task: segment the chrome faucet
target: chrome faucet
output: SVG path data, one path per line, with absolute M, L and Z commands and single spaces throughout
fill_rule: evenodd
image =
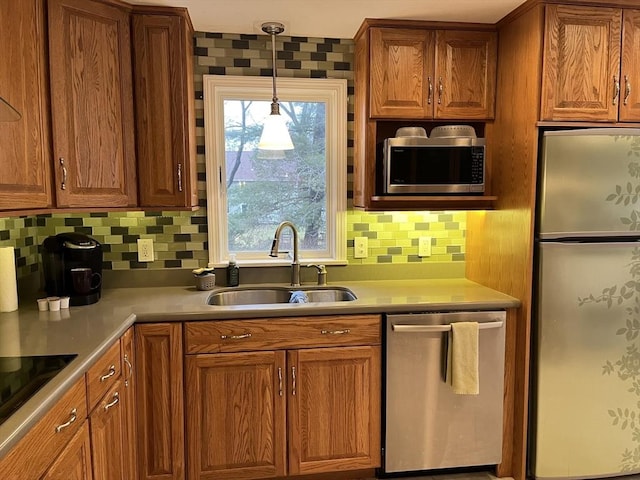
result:
M 295 287 L 300 286 L 300 275 L 299 252 L 298 233 L 296 228 L 292 222 L 288 221 L 283 221 L 277 227 L 269 256 L 278 257 L 281 232 L 286 227 L 290 227 L 293 233 L 293 257 L 291 265 L 291 286 Z

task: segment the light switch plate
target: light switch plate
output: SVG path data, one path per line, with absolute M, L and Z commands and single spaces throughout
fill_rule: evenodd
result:
M 154 261 L 154 256 L 153 239 L 137 239 L 138 251 L 138 262 L 150 262 Z
M 368 237 L 354 237 L 354 258 L 368 258 Z
M 432 237 L 419 237 L 418 244 L 418 257 L 427 257 L 431 256 Z

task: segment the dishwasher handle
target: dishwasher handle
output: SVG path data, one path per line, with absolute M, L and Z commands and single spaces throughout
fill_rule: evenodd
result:
M 451 324 L 437 325 L 427 325 L 405 324 L 392 324 L 391 329 L 396 332 L 403 333 L 442 333 L 451 331 Z M 478 330 L 501 328 L 505 322 L 501 321 L 483 322 L 478 324 Z

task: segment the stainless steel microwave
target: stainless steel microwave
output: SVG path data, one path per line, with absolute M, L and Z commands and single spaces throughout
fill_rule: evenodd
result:
M 485 142 L 483 138 L 456 137 L 444 138 L 410 137 L 385 138 L 384 144 L 383 161 L 384 193 L 389 195 L 424 194 L 483 194 L 485 190 Z

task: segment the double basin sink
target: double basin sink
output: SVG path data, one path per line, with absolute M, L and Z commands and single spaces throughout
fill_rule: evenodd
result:
M 220 289 L 212 293 L 207 300 L 208 305 L 224 306 L 268 304 L 307 303 L 330 302 L 353 301 L 357 298 L 353 292 L 347 288 L 334 286 L 303 286 L 299 287 L 285 286 L 250 286 L 246 287 L 233 287 Z

